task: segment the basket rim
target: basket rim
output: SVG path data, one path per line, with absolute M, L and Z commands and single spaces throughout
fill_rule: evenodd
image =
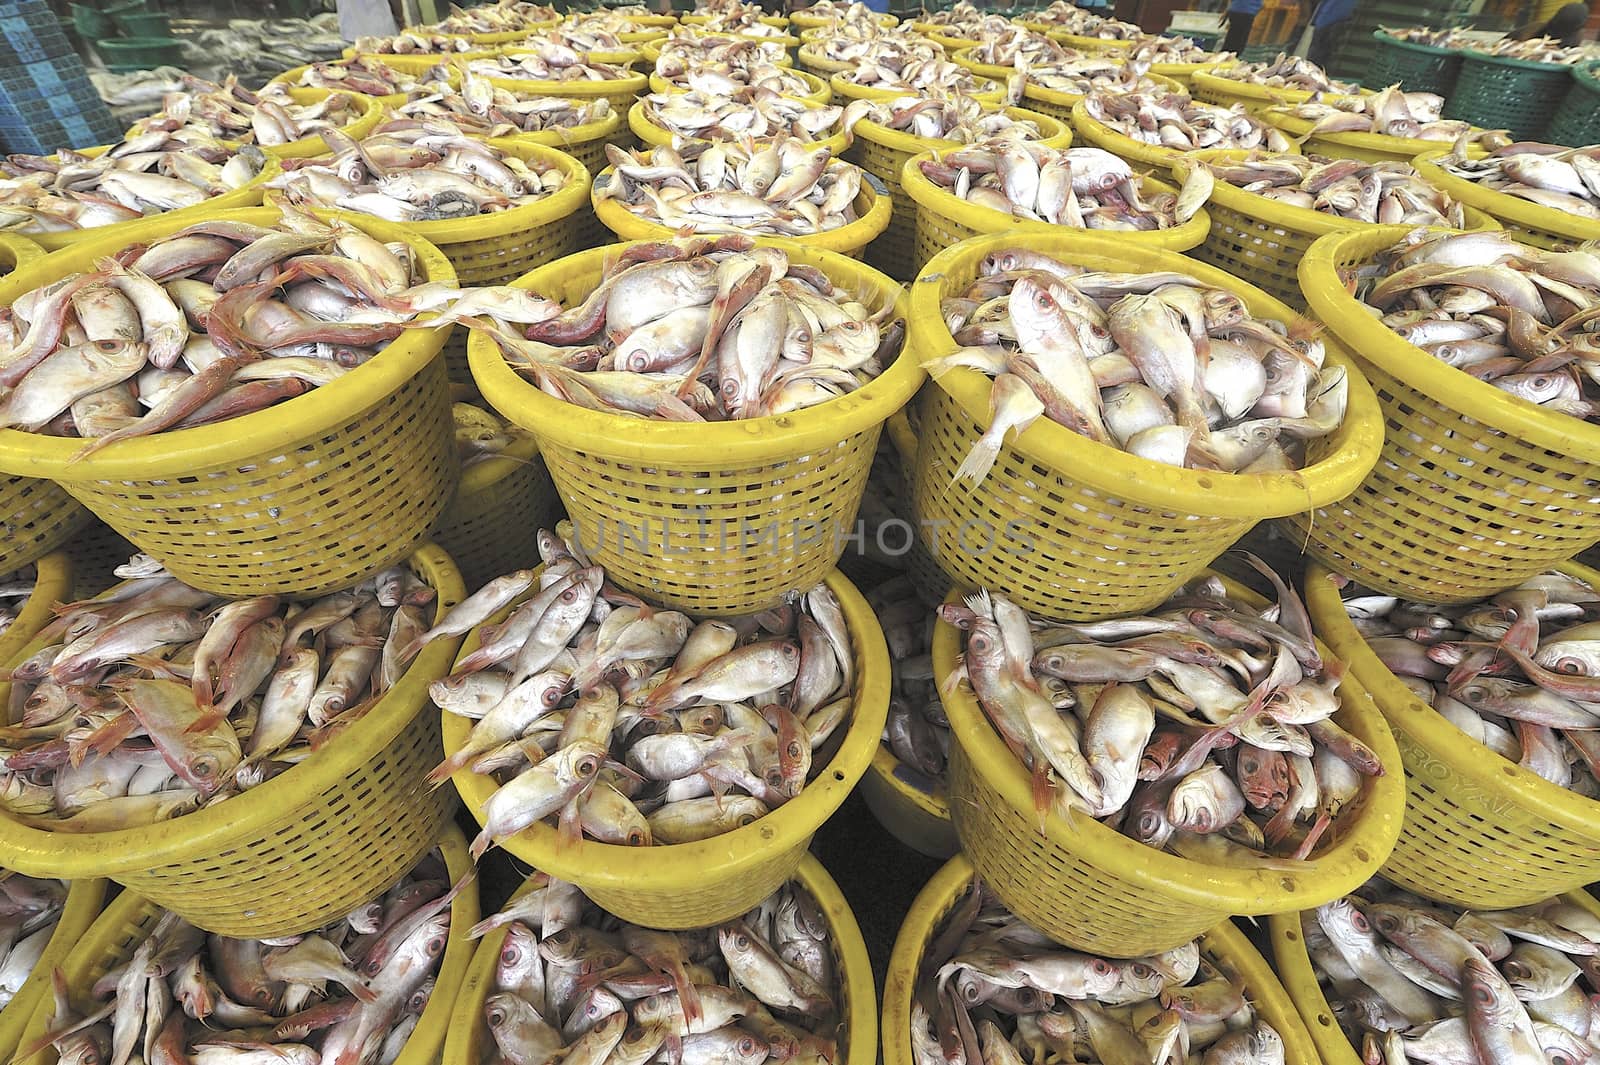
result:
M 161 823 L 96 833 L 59 833 L 26 825 L 0 811 L 0 862 L 19 871 L 69 878 L 146 872 L 157 866 L 191 860 L 222 850 L 270 826 L 298 802 L 332 787 L 364 763 L 430 705 L 426 691 L 432 680 L 444 675 L 455 656 L 458 639 L 446 638 L 433 641 L 418 654 L 397 682 L 339 743 L 328 745 L 289 770 L 246 792 L 256 801 L 242 802 L 243 795 Z M 434 621 L 467 594 L 458 571 L 444 550 L 425 542 L 408 558 L 436 591 Z M 12 661 L 43 648 L 43 641 L 36 637 Z
M 1498 65 L 1525 71 L 1552 74 L 1558 71 L 1570 71 L 1578 64 L 1572 63 L 1556 63 L 1521 59 L 1512 57 L 1496 56 L 1474 49 L 1461 49 L 1462 58 L 1466 61 L 1479 62 L 1492 65 Z
M 1419 52 L 1437 57 L 1454 57 L 1459 56 L 1462 50 L 1458 49 L 1453 49 L 1407 41 L 1396 38 L 1379 28 L 1373 31 L 1373 37 L 1384 45 Z
M 936 157 L 938 152 L 923 152 L 907 160 L 901 172 L 901 185 L 907 195 L 921 208 L 950 219 L 981 234 L 1029 232 L 1058 233 L 1064 227 L 1050 223 L 1025 219 L 991 208 L 960 200 L 950 191 L 935 184 L 922 173 L 919 163 Z M 1091 230 L 1087 232 L 1114 233 L 1118 239 L 1167 248 L 1192 248 L 1203 242 L 1210 227 L 1210 216 L 1204 207 L 1187 221 L 1165 230 Z M 1134 174 L 1142 190 L 1177 195 L 1179 189 L 1149 175 Z
M 863 248 L 886 229 L 890 221 L 892 206 L 887 192 L 880 194 L 863 170 L 858 194 L 853 203 L 858 216 L 855 220 L 839 227 L 813 234 L 786 238 L 799 244 L 834 250 L 848 251 Z M 669 240 L 680 232 L 658 221 L 638 216 L 610 197 L 599 197 L 600 190 L 608 187 L 615 168 L 609 165 L 595 178 L 590 195 L 592 209 L 600 222 L 620 240 Z M 846 162 L 860 171 L 860 167 Z
M 886 101 L 917 95 L 917 91 L 860 85 L 845 78 L 846 70 L 830 75 L 829 84 L 834 93 L 851 100 Z M 989 78 L 973 74 L 979 81 L 993 86 L 993 88 L 981 88 L 964 94 L 981 103 L 996 108 L 1004 103 L 1007 87 Z
M 976 872 L 967 856 L 959 853 L 944 863 L 916 896 L 895 938 L 885 977 L 882 1012 L 882 1058 L 885 1065 L 915 1065 L 910 1045 L 910 1008 L 927 943 Z M 1282 1036 L 1288 1062 L 1309 1063 L 1318 1061 L 1313 1040 L 1288 992 L 1263 956 L 1229 918 L 1225 918 L 1200 937 L 1202 950 L 1224 961 L 1253 994 L 1253 1006 L 1264 1015 L 1263 1002 L 1271 1002 L 1271 1011 L 1282 1016 L 1265 1018 Z M 1274 987 L 1280 994 L 1269 994 Z
M 1600 842 L 1600 800 L 1585 798 L 1539 777 L 1469 739 L 1438 712 L 1412 694 L 1379 659 L 1349 621 L 1333 581 L 1335 572 L 1318 562 L 1308 561 L 1304 588 L 1307 607 L 1318 633 L 1376 698 L 1384 715 L 1405 713 L 1403 728 L 1436 758 L 1446 761 L 1452 770 L 1483 790 L 1486 795 L 1508 798 L 1538 816 L 1572 832 Z M 1574 562 L 1548 567 L 1600 588 L 1600 573 Z
M 838 1065 L 875 1065 L 878 1046 L 878 1018 L 876 981 L 859 924 L 848 901 L 824 865 L 807 851 L 789 880 L 799 882 L 826 913 L 846 976 L 845 1015 L 850 1033 L 847 1057 Z M 484 936 L 474 954 L 453 1005 L 442 1061 L 448 1065 L 477 1065 L 469 1058 L 474 1043 L 483 1041 L 482 1007 L 490 993 L 496 961 L 507 932 L 501 927 Z M 531 878 L 518 887 L 510 899 L 519 899 L 535 886 Z M 870 1036 L 858 1039 L 858 1033 Z
M 486 491 L 503 478 L 531 464 L 537 464 L 541 461 L 536 438 L 524 431 L 494 457 L 487 458 L 464 469 L 456 493 L 457 499 Z
M 1327 344 L 1328 360 L 1346 369 L 1350 396 L 1344 422 L 1331 438 L 1338 443 L 1329 456 L 1298 471 L 1266 474 L 1221 473 L 1168 466 L 1094 441 L 1044 418 L 1013 437 L 1006 444 L 1052 469 L 1071 468 L 1073 477 L 1113 496 L 1141 504 L 1218 517 L 1256 520 L 1299 513 L 1342 499 L 1359 486 L 1375 464 L 1382 448 L 1384 419 L 1375 393 L 1348 352 L 1339 344 Z M 1302 318 L 1280 301 L 1225 272 L 1172 251 L 1136 247 L 1113 235 L 1056 228 L 1059 233 L 1028 232 L 1027 247 L 1082 263 L 1088 257 L 1180 272 L 1241 296 L 1252 313 L 1289 323 Z M 1017 242 L 1017 234 L 1007 232 L 973 238 L 938 254 L 925 265 L 911 293 L 911 338 L 920 359 L 938 358 L 957 348 L 938 308 L 946 282 L 966 264 Z M 990 423 L 989 378 L 974 368 L 955 368 L 931 382 L 963 407 L 967 415 L 986 428 Z
M 830 87 L 832 73 L 842 72 L 851 69 L 851 63 L 830 59 L 821 54 L 817 49 L 814 42 L 809 42 L 801 44 L 796 52 L 798 59 L 803 63 L 808 63 L 822 70 L 830 71 Z
M 492 339 L 475 330 L 467 348 L 474 379 L 488 401 L 508 419 L 531 430 L 545 443 L 636 461 L 686 464 L 692 468 L 792 460 L 795 456 L 836 446 L 841 439 L 880 423 L 910 399 L 925 377 L 920 361 L 909 355 L 909 344 L 882 374 L 856 391 L 816 406 L 788 414 L 719 422 L 662 422 L 584 409 L 547 395 L 512 371 Z M 830 275 L 872 285 L 880 299 L 895 302 L 898 314 L 909 322 L 911 309 L 902 287 L 857 261 L 828 250 L 797 244 L 789 239 L 761 237 L 757 243 L 780 248 L 797 261 L 821 267 Z M 510 283 L 515 288 L 536 289 L 566 275 L 595 267 L 633 242 L 589 249 L 541 266 Z
M 953 829 L 950 815 L 947 789 L 931 791 L 916 787 L 902 778 L 896 770 L 903 764 L 889 748 L 880 741 L 878 749 L 873 755 L 868 772 L 876 776 L 884 786 L 927 815 L 943 821 Z
M 315 429 L 343 421 L 409 381 L 434 358 L 444 339 L 441 329 L 409 328 L 374 357 L 335 380 L 275 406 L 212 425 L 181 429 L 118 441 L 79 463 L 73 460 L 87 442 L 80 438 L 52 438 L 15 429 L 0 430 L 0 470 L 24 476 L 54 477 L 69 483 L 89 479 L 124 479 L 137 481 L 190 474 L 258 456 L 270 449 L 294 447 Z M 132 239 L 162 236 L 180 231 L 198 218 L 191 216 L 81 243 L 67 256 L 50 256 L 0 279 L 0 304 L 8 306 L 17 296 L 127 247 Z M 456 273 L 444 254 L 409 228 L 361 215 L 317 210 L 318 217 L 346 222 L 386 242 L 403 241 L 413 248 L 425 280 L 454 282 Z M 206 219 L 273 225 L 282 217 L 277 207 L 253 207 L 211 213 Z
M 1308 232 L 1318 237 L 1328 234 L 1363 231 L 1375 224 L 1337 217 L 1309 208 L 1272 200 L 1217 178 L 1211 198 L 1223 206 L 1292 231 Z M 1173 176 L 1181 182 L 1187 177 L 1190 159 L 1202 162 L 1242 158 L 1250 153 L 1237 148 L 1194 152 L 1178 158 L 1172 166 Z M 1471 205 L 1462 203 L 1467 224 L 1466 231 L 1503 228 L 1490 215 Z M 1330 135 L 1330 136 L 1379 137 L 1371 134 Z M 1388 140 L 1401 139 L 1382 137 Z
M 491 85 L 522 96 L 550 96 L 581 99 L 618 96 L 628 92 L 636 95 L 648 86 L 648 73 L 633 71 L 624 78 L 590 81 L 564 81 L 523 79 L 494 76 L 485 76 Z M 638 53 L 625 53 L 632 56 Z
M 353 139 L 360 139 L 381 120 L 385 110 L 385 104 L 382 98 L 340 89 L 326 91 L 328 95 L 337 93 L 351 97 L 363 106 L 361 115 L 338 129 Z M 268 156 L 280 159 L 301 158 L 320 155 L 328 151 L 327 143 L 319 133 L 280 145 L 260 146 L 262 151 Z
M 80 951 L 92 951 L 100 957 L 110 944 L 103 942 L 131 922 L 152 918 L 166 909 L 127 889 L 108 904 L 63 958 L 66 964 L 81 969 Z M 436 975 L 436 987 L 460 987 L 473 957 L 472 943 L 466 933 L 480 918 L 480 901 L 477 889 L 461 890 L 451 902 L 451 921 L 445 950 Z M 394 1065 L 427 1065 L 437 1059 L 456 996 L 447 993 L 432 995 Z M 474 870 L 461 831 L 447 821 L 436 845 L 443 855 L 452 882 L 459 883 Z M 45 994 L 33 1010 L 23 1034 L 46 1031 L 54 1007 L 51 995 Z M 48 1046 L 27 1059 L 18 1059 L 14 1065 L 45 1065 Z M 73 1000 L 81 1000 L 81 994 L 73 994 Z
M 0 267 L 9 272 L 31 264 L 42 258 L 46 253 L 42 247 L 30 238 L 19 234 L 0 233 Z M 0 277 L 6 276 L 0 272 Z
M 936 151 L 956 149 L 967 146 L 944 138 L 921 137 L 899 130 L 890 128 L 870 118 L 864 117 L 857 120 L 851 130 L 852 135 L 890 150 L 915 155 Z M 1042 136 L 1036 142 L 1052 148 L 1064 149 L 1071 146 L 1075 135 L 1071 125 L 1062 119 L 1029 108 L 1008 106 L 999 109 L 1012 117 L 1031 121 L 1039 125 Z M 894 99 L 904 98 L 904 93 Z
M 0 637 L 0 663 L 9 663 L 18 651 L 32 642 L 39 631 L 54 618 L 53 608 L 56 603 L 67 601 L 73 592 L 74 567 L 69 553 L 63 548 L 58 548 L 33 561 L 37 572 L 34 589 L 12 623 Z
M 541 822 L 499 843 L 501 849 L 545 872 L 586 888 L 662 891 L 697 888 L 713 875 L 724 878 L 764 865 L 770 858 L 804 845 L 850 794 L 870 763 L 886 722 L 890 683 L 888 648 L 871 607 L 849 579 L 835 568 L 824 581 L 839 601 L 853 647 L 866 662 L 860 671 L 848 731 L 832 760 L 805 786 L 800 795 L 746 826 L 697 842 L 636 847 L 601 843 L 588 839 L 565 843 L 555 828 Z M 484 805 L 499 787 L 491 778 L 462 767 L 451 778 L 466 808 L 481 826 Z M 460 749 L 473 722 L 441 709 L 444 751 L 448 754 Z M 480 629 L 475 629 L 462 643 L 462 657 L 477 648 Z
M 605 118 L 569 127 L 548 128 L 543 130 L 519 133 L 504 139 L 526 142 L 565 151 L 573 146 L 586 144 L 593 141 L 612 138 L 622 125 L 624 114 L 622 110 L 613 108 L 610 114 Z
M 1600 238 L 1600 219 L 1588 219 L 1541 205 L 1458 178 L 1444 170 L 1438 163 L 1453 149 L 1439 148 L 1421 153 L 1413 159 L 1412 166 L 1429 184 L 1448 192 L 1457 200 L 1477 207 L 1495 217 L 1531 230 L 1559 235 L 1575 242 Z
M 714 143 L 714 139 L 690 137 L 670 132 L 652 121 L 644 112 L 644 99 L 639 99 L 628 110 L 628 122 L 630 130 L 647 146 L 674 146 L 679 143 Z M 842 115 L 832 128 L 838 131 L 827 136 L 807 143 L 816 146 L 826 145 L 831 148 L 836 156 L 842 155 L 852 139 L 852 132 L 842 129 Z M 785 97 L 804 103 L 808 109 L 817 110 L 828 105 L 818 104 L 815 100 L 802 97 Z M 767 143 L 775 137 L 757 139 L 756 143 Z
M 1295 104 L 1306 102 L 1315 94 L 1311 91 L 1278 87 L 1271 87 L 1235 80 L 1225 76 L 1225 72 L 1241 64 L 1236 62 L 1222 65 L 1210 71 L 1198 71 L 1193 75 L 1194 85 L 1222 95 L 1234 97 L 1241 101 Z M 1361 95 L 1371 95 L 1370 90 L 1362 90 Z
M 1403 157 L 1407 162 L 1419 154 L 1441 146 L 1442 142 L 1416 138 L 1404 138 L 1368 132 L 1344 131 L 1317 133 L 1312 140 L 1344 145 L 1365 150 L 1386 153 L 1398 159 Z M 1296 137 L 1306 137 L 1314 125 L 1314 121 L 1285 113 L 1281 107 L 1273 106 L 1258 113 L 1260 117 L 1284 132 Z
M 1248 916 L 1305 908 L 1308 899 L 1329 900 L 1354 889 L 1378 871 L 1398 842 L 1406 799 L 1402 759 L 1387 722 L 1359 678 L 1347 674 L 1340 685 L 1340 715 L 1374 751 L 1387 771 L 1382 777 L 1364 778 L 1360 805 L 1329 848 L 1293 872 L 1220 866 L 1194 861 L 1149 846 L 1085 816 L 1069 821 L 1053 810 L 1045 815 L 1040 832 L 1053 845 L 1070 851 L 1097 867 L 1114 866 L 1118 876 L 1190 906 Z M 968 686 L 958 686 L 943 698 L 953 737 L 984 781 L 1018 810 L 1033 811 L 1029 774 L 999 736 Z M 951 676 L 961 649 L 960 631 L 942 619 L 935 625 L 933 649 L 935 676 Z M 1259 607 L 1267 602 L 1237 582 L 1221 577 L 1231 597 Z M 1336 658 L 1330 646 L 1317 642 L 1328 661 Z M 954 586 L 946 602 L 959 601 L 962 589 Z
M 784 66 L 785 71 L 799 76 L 807 83 L 809 90 L 807 94 L 798 98 L 805 99 L 820 106 L 827 106 L 831 98 L 831 90 L 827 81 L 808 71 L 792 67 Z M 652 94 L 679 94 L 690 91 L 653 71 L 649 74 L 648 86 Z
M 1414 228 L 1402 225 L 1374 225 L 1359 231 L 1325 236 L 1314 242 L 1301 260 L 1298 271 L 1300 286 L 1312 311 L 1345 345 L 1360 353 L 1359 357 L 1429 397 L 1448 396 L 1452 413 L 1481 422 L 1486 427 L 1524 438 L 1539 446 L 1600 462 L 1600 426 L 1543 408 L 1444 363 L 1406 341 L 1365 310 L 1366 305 L 1347 292 L 1339 280 L 1338 263 L 1349 256 L 1366 262 L 1379 250 L 1399 243 Z

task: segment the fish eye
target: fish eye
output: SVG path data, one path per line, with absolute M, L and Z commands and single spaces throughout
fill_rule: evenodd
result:
M 507 941 L 501 952 L 501 960 L 503 964 L 513 965 L 519 963 L 522 957 L 522 953 L 521 948 Z
M 208 779 L 215 775 L 217 767 L 210 759 L 198 759 L 191 763 L 191 771 L 194 775 L 203 779 Z
M 598 771 L 599 765 L 599 761 L 593 755 L 589 755 L 579 760 L 575 767 L 578 774 L 585 777 L 594 775 Z
M 802 748 L 798 741 L 791 741 L 787 748 L 787 752 L 791 758 L 797 759 L 801 757 L 802 753 Z
M 645 846 L 647 842 L 644 831 L 636 828 L 629 831 L 626 838 L 627 845 L 632 846 Z
M 1366 916 L 1359 911 L 1352 911 L 1351 921 L 1356 929 L 1363 932 L 1369 930 L 1370 926 Z
M 1135 963 L 1131 968 L 1132 974 L 1138 979 L 1142 980 L 1147 979 L 1154 975 L 1154 970 L 1147 966 L 1140 963 Z
M 446 944 L 446 937 L 442 935 L 436 936 L 429 940 L 426 947 L 427 953 L 431 955 L 437 955 L 443 951 Z
M 504 1023 L 506 1016 L 504 1010 L 499 1007 L 491 1007 L 488 1012 L 486 1017 L 487 1021 L 491 1027 L 496 1027 Z
M 734 937 L 734 944 L 737 949 L 742 950 L 748 949 L 750 942 L 748 937 L 741 932 Z
M 747 1036 L 740 1039 L 738 1046 L 740 1054 L 749 1055 L 754 1053 L 755 1049 L 755 1043 L 752 1037 Z
M 1492 993 L 1486 986 L 1478 985 L 1473 988 L 1471 992 L 1474 1000 L 1482 1004 L 1490 1004 L 1494 1001 L 1494 997 Z
M 1094 971 L 1100 975 L 1106 975 L 1112 973 L 1113 971 L 1110 965 L 1102 959 L 1096 959 L 1093 964 Z

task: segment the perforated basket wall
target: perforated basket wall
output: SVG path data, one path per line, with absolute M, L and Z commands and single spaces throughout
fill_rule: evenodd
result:
M 1594 66 L 1573 66 L 1572 71 L 1572 83 L 1561 103 L 1546 127 L 1545 138 L 1552 143 L 1573 146 L 1585 146 L 1600 142 L 1600 79 L 1596 78 Z
M 1600 539 L 1600 428 L 1538 407 L 1448 366 L 1402 340 L 1369 313 L 1345 290 L 1339 275 L 1404 237 L 1405 227 L 1389 226 L 1324 238 L 1313 245 L 1300 266 L 1301 286 L 1314 313 L 1343 344 L 1360 353 L 1362 370 L 1378 396 L 1386 426 L 1383 450 L 1369 477 L 1347 498 L 1286 519 L 1293 538 L 1321 561 L 1377 590 L 1430 602 L 1461 602 L 1489 595 L 1574 556 Z
M 541 528 L 553 528 L 561 512 L 560 501 L 532 438 L 514 443 L 500 456 L 466 468 L 456 495 L 441 514 L 431 538 L 453 558 L 468 588 L 478 589 L 495 577 L 534 565 L 538 561 L 537 534 Z
M 1470 739 L 1413 694 L 1383 664 L 1348 619 L 1329 570 L 1313 564 L 1306 573 L 1306 599 L 1319 637 L 1326 641 L 1368 689 L 1391 727 L 1405 768 L 1407 792 L 1406 815 L 1400 838 L 1382 873 L 1386 877 L 1427 897 L 1471 908 L 1498 909 L 1527 905 L 1588 884 L 1600 876 L 1600 804 L 1549 782 Z M 1600 574 L 1570 562 L 1559 569 L 1600 588 Z
M 1376 44 L 1369 67 L 1370 77 L 1363 75 L 1363 81 L 1376 86 L 1399 85 L 1405 92 L 1429 92 L 1448 97 L 1453 90 L 1461 66 L 1461 52 L 1398 40 L 1379 29 L 1372 32 Z
M 1560 64 L 1536 63 L 1490 56 L 1472 51 L 1464 51 L 1458 76 L 1443 109 L 1443 118 L 1464 120 L 1485 129 L 1506 129 L 1513 140 L 1538 140 L 1571 83 L 1569 66 Z
M 35 560 L 66 543 L 92 520 L 92 514 L 53 481 L 31 477 L 0 476 L 0 573 L 9 573 Z
M 73 565 L 68 555 L 61 550 L 43 556 L 37 560 L 33 592 L 23 602 L 15 617 L 0 635 L 0 663 L 9 662 L 16 652 L 29 643 L 39 631 L 55 617 L 54 608 L 56 604 L 73 599 Z

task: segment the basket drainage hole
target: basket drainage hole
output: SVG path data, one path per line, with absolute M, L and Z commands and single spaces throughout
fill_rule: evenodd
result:
M 1280 879 L 1280 884 L 1283 889 L 1288 892 L 1293 892 L 1297 890 L 1297 881 L 1292 877 L 1286 876 Z
M 846 779 L 846 775 L 841 771 L 836 770 L 833 774 L 837 782 L 844 782 Z
M 1356 858 L 1360 861 L 1364 863 L 1370 860 L 1370 853 L 1363 847 L 1357 847 L 1354 852 Z
M 1503 772 L 1508 776 L 1515 777 L 1516 775 L 1516 767 L 1508 765 L 1502 767 Z
M 1284 934 L 1286 939 L 1292 942 L 1298 941 L 1298 933 L 1294 931 L 1289 931 Z
M 1325 1027 L 1331 1027 L 1333 1022 L 1332 1022 L 1331 1018 L 1324 1014 L 1317 1014 L 1317 1020 L 1319 1024 Z

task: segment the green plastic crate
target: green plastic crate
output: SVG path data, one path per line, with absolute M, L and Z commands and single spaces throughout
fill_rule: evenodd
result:
M 1564 99 L 1547 126 L 1545 138 L 1552 143 L 1573 146 L 1586 146 L 1600 143 L 1600 79 L 1597 75 L 1600 64 L 1572 68 L 1572 83 Z
M 1462 52 L 1462 65 L 1453 90 L 1444 107 L 1443 117 L 1467 121 L 1482 128 L 1508 130 L 1513 140 L 1539 140 L 1570 84 L 1572 73 L 1569 65 L 1536 62 L 1492 56 L 1471 50 Z
M 1378 29 L 1371 35 L 1376 43 L 1366 83 L 1376 87 L 1399 84 L 1405 92 L 1428 92 L 1447 97 L 1451 94 L 1460 71 L 1462 57 L 1459 51 L 1399 40 Z

